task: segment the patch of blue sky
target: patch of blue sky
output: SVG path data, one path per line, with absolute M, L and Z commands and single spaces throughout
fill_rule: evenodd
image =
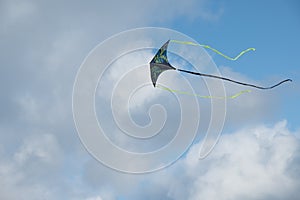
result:
M 291 0 L 289 1 L 251 1 L 247 2 L 241 1 L 230 1 L 215 3 L 211 9 L 216 10 L 222 10 L 222 14 L 211 20 L 206 20 L 202 18 L 176 18 L 168 27 L 182 32 L 195 39 L 200 43 L 210 45 L 215 48 L 228 55 L 233 56 L 237 55 L 240 51 L 250 47 L 256 48 L 256 52 L 249 52 L 236 61 L 227 60 L 213 52 L 206 50 L 213 58 L 218 67 L 226 66 L 237 72 L 242 74 L 250 79 L 260 82 L 267 85 L 273 81 L 288 78 L 293 79 L 293 82 L 283 86 L 283 89 L 277 89 L 279 94 L 277 95 L 281 100 L 281 104 L 276 120 L 287 119 L 292 129 L 299 129 L 299 122 L 298 115 L 300 108 L 298 101 L 300 97 L 299 88 L 299 81 L 300 70 L 299 66 L 300 26 L 300 5 L 299 1 Z

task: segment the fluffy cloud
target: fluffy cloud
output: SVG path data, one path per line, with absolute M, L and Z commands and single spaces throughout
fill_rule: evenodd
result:
M 88 200 L 104 200 L 99 196 L 95 196 L 97 197 L 92 197 L 85 199 Z
M 6 152 L 2 149 L 0 153 L 0 185 L 3 185 L 0 189 L 0 195 L 1 199 L 39 199 L 43 198 L 50 199 L 56 198 L 55 189 L 51 187 L 59 176 L 59 171 L 61 168 L 62 161 L 61 154 L 61 150 L 55 136 L 51 134 L 35 134 L 24 140 L 18 150 L 12 154 L 13 159 L 9 159 L 4 153 L 12 153 L 10 152 Z
M 59 1 L 43 2 L 14 0 L 0 2 L 1 43 L 1 62 L 0 85 L 1 95 L 0 132 L 0 199 L 97 199 L 116 199 L 121 196 L 131 199 L 159 198 L 168 199 L 192 199 L 200 197 L 214 197 L 213 191 L 217 188 L 224 197 L 232 199 L 254 193 L 255 185 L 251 177 L 256 178 L 260 187 L 255 197 L 265 199 L 269 197 L 284 198 L 293 197 L 299 184 L 294 177 L 299 178 L 299 159 L 295 153 L 298 142 L 283 125 L 269 128 L 263 126 L 252 130 L 245 130 L 229 135 L 223 136 L 215 151 L 206 159 L 202 161 L 197 160 L 199 146 L 195 145 L 184 159 L 169 168 L 158 173 L 139 176 L 118 173 L 104 167 L 89 156 L 84 150 L 78 138 L 72 121 L 71 104 L 72 86 L 78 67 L 90 49 L 110 35 L 129 28 L 167 22 L 182 16 L 191 18 L 200 17 L 210 20 L 218 19 L 222 10 L 210 11 L 208 1 L 142 1 L 123 2 L 109 1 L 101 1 L 90 4 L 77 1 Z M 248 101 L 249 109 L 245 109 L 246 113 L 254 108 L 262 108 L 266 101 L 255 98 Z M 136 102 L 143 107 L 143 98 L 136 98 Z M 232 189 L 229 185 L 240 186 L 240 191 Z M 232 115 L 233 121 L 240 118 L 236 115 Z M 260 190 L 266 185 L 266 192 Z M 208 109 L 202 103 L 203 110 Z M 221 181 L 225 178 L 230 182 Z M 253 100 L 258 100 L 253 106 Z M 289 160 L 284 156 L 290 155 Z M 232 176 L 230 180 L 226 174 Z
M 267 200 L 272 199 L 297 199 L 299 195 L 300 180 L 299 182 L 300 163 L 299 158 L 300 142 L 291 131 L 287 129 L 286 121 L 280 121 L 272 127 L 262 125 L 240 130 L 230 134 L 226 134 L 221 137 L 219 142 L 209 156 L 202 160 L 198 160 L 199 152 L 199 144 L 194 145 L 187 154 L 186 157 L 165 170 L 152 174 L 143 175 L 138 177 L 125 177 L 125 175 L 119 174 L 124 184 L 128 182 L 136 183 L 125 192 L 121 190 L 122 186 L 113 183 L 115 181 L 109 183 L 116 186 L 116 194 L 123 194 L 125 199 L 171 199 L 175 200 L 186 199 L 192 200 L 201 199 L 223 199 L 227 200 L 244 199 L 254 200 L 255 199 Z
M 241 130 L 235 133 L 222 136 L 214 151 L 205 160 L 195 161 L 198 151 L 198 145 L 194 146 L 183 163 L 185 171 L 190 180 L 191 184 L 189 189 L 187 189 L 187 196 L 191 199 L 260 199 L 298 199 L 300 182 L 295 173 L 300 170 L 299 156 L 300 142 L 286 127 L 286 121 L 278 122 L 274 127 L 259 126 L 254 128 Z
M 175 2 L 167 1 L 162 2 L 169 12 L 157 12 L 161 7 L 161 1 L 133 1 L 129 2 L 103 1 L 88 3 L 76 1 L 58 1 L 46 2 L 29 0 L 23 1 L 17 0 L 7 1 L 0 1 L 0 21 L 1 25 L 0 34 L 1 38 L 0 57 L 1 62 L 0 85 L 1 94 L 0 135 L 1 144 L 0 149 L 0 184 L 0 199 L 82 199 L 92 197 L 100 199 L 90 191 L 88 185 L 83 185 L 81 175 L 86 161 L 92 159 L 85 151 L 77 136 L 72 119 L 71 104 L 71 96 L 74 79 L 81 62 L 87 54 L 94 46 L 108 37 L 120 31 L 139 26 L 150 26 L 158 22 L 163 23 L 171 20 L 175 16 L 203 17 L 214 18 L 213 12 L 207 11 L 205 1 L 199 5 L 198 1 Z M 112 195 L 104 192 L 103 198 L 108 199 Z M 203 12 L 199 12 L 199 8 L 203 9 Z

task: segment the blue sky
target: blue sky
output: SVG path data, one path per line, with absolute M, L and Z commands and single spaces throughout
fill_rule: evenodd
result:
M 294 81 L 285 94 L 283 91 L 278 91 L 280 95 L 277 97 L 280 102 L 280 106 L 271 120 L 266 119 L 265 123 L 271 123 L 281 119 L 288 119 L 288 126 L 293 130 L 299 129 L 299 122 L 297 114 L 300 108 L 297 104 L 299 97 L 299 80 L 298 81 L 299 74 L 297 54 L 297 50 L 300 44 L 298 37 L 300 30 L 299 22 L 300 17 L 299 10 L 300 4 L 296 1 L 279 1 L 271 2 L 267 1 L 261 2 L 214 1 L 206 3 L 207 8 L 213 15 L 207 17 L 175 16 L 171 23 L 156 23 L 150 25 L 157 26 L 168 27 L 188 35 L 202 44 L 208 44 L 230 55 L 235 55 L 242 50 L 251 47 L 255 47 L 257 51 L 247 54 L 235 62 L 229 61 L 208 51 L 212 55 L 216 65 L 220 67 L 229 66 L 238 72 L 257 81 L 273 78 L 273 81 L 281 79 L 290 78 Z
M 293 79 L 295 85 L 299 85 L 299 71 L 298 50 L 300 43 L 298 38 L 300 31 L 300 12 L 299 14 L 300 4 L 296 1 L 264 1 L 260 2 L 222 1 L 214 2 L 208 3 L 210 9 L 222 14 L 216 18 L 208 21 L 199 18 L 195 20 L 187 19 L 176 19 L 172 24 L 167 26 L 183 32 L 189 35 L 200 43 L 208 44 L 231 55 L 235 55 L 241 50 L 251 47 L 255 47 L 256 51 L 244 56 L 237 62 L 232 62 L 214 55 L 214 60 L 218 66 L 231 66 L 237 71 L 242 73 L 256 80 L 262 80 L 272 76 L 283 79 L 287 77 Z M 281 111 L 276 119 L 285 118 L 290 122 L 290 126 L 294 129 L 299 128 L 299 121 L 297 118 L 297 114 L 300 108 L 297 104 L 297 99 L 299 99 L 299 87 L 295 86 L 294 90 L 288 94 L 283 94 L 282 97 Z
M 190 199 L 226 199 L 230 200 L 245 199 L 295 199 L 299 198 L 300 178 L 300 150 L 299 100 L 300 96 L 299 67 L 300 4 L 297 0 L 259 1 L 176 0 L 128 1 L 59 1 L 3 0 L 0 4 L 0 58 L 1 62 L 0 71 L 1 108 L 0 117 L 0 185 L 0 199 L 62 199 L 85 200 L 148 199 Z M 202 70 L 219 69 L 224 76 L 262 85 L 268 85 L 289 77 L 294 80 L 270 91 L 254 91 L 226 103 L 226 117 L 219 141 L 211 153 L 203 160 L 198 160 L 202 139 L 212 123 L 221 119 L 211 117 L 211 102 L 182 95 L 175 99 L 173 94 L 148 87 L 138 89 L 132 96 L 133 104 L 127 105 L 130 89 L 151 81 L 145 71 L 152 56 L 152 51 L 129 53 L 111 65 L 103 77 L 107 84 L 98 88 L 96 95 L 98 114 L 111 140 L 125 149 L 146 151 L 161 147 L 174 138 L 180 119 L 178 102 L 192 115 L 185 117 L 186 135 L 192 136 L 194 121 L 198 119 L 197 140 L 179 160 L 169 167 L 156 172 L 137 175 L 117 172 L 99 162 L 87 151 L 79 137 L 74 123 L 72 107 L 72 92 L 77 73 L 84 60 L 97 45 L 112 36 L 126 30 L 143 27 L 158 27 L 167 28 L 180 32 L 202 44 L 207 44 L 227 54 L 232 56 L 249 47 L 256 47 L 256 52 L 249 52 L 236 61 L 230 61 L 210 51 L 199 48 L 192 51 L 186 51 L 189 47 L 170 46 L 171 50 L 186 55 L 194 65 L 199 59 L 206 63 Z M 149 123 L 151 115 L 162 118 L 167 116 L 166 123 L 156 140 L 130 141 L 123 131 L 135 128 L 125 116 L 128 108 L 133 112 L 132 119 L 143 125 Z M 204 84 L 208 84 L 219 95 L 221 83 L 185 76 L 165 72 L 159 81 L 176 89 L 187 89 L 182 80 L 188 80 L 196 91 L 205 95 L 208 91 Z M 98 153 L 113 157 L 120 163 L 133 168 L 149 164 L 132 162 L 100 146 Z M 158 40 L 165 37 L 146 33 L 136 38 L 147 38 L 143 42 L 158 48 L 162 45 Z M 110 58 L 110 53 L 128 45 L 125 40 L 108 49 L 106 54 L 96 59 Z M 226 92 L 231 93 L 244 89 L 232 84 L 225 84 Z M 150 166 L 153 161 L 163 164 L 175 155 L 148 160 Z M 118 96 L 117 100 L 109 101 L 113 86 L 118 83 L 114 95 Z M 224 114 L 220 101 L 216 106 L 215 114 Z M 174 155 L 183 147 L 184 136 L 174 151 Z M 142 129 L 141 134 L 151 134 L 151 127 Z M 167 115 L 159 107 L 149 108 L 160 103 L 166 111 Z M 120 120 L 119 128 L 112 117 L 117 116 Z M 130 48 L 140 47 L 137 40 Z M 200 111 L 193 104 L 198 103 Z M 132 63 L 139 67 L 133 69 Z

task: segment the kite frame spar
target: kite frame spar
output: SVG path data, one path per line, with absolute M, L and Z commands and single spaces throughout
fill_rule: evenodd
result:
M 170 41 L 183 44 L 187 44 L 200 46 L 211 49 L 226 58 L 231 60 L 235 60 L 239 58 L 241 55 L 250 50 L 255 50 L 254 48 L 250 48 L 240 53 L 237 57 L 233 58 L 231 58 L 212 48 L 207 45 L 199 45 L 195 43 L 179 41 L 175 40 L 168 40 L 157 52 L 149 64 L 150 64 L 150 67 L 151 79 L 154 87 L 156 87 L 156 83 L 160 74 L 165 71 L 170 70 L 176 70 L 181 72 L 188 73 L 194 75 L 202 76 L 206 77 L 219 79 L 227 81 L 246 86 L 253 87 L 259 89 L 271 89 L 280 85 L 285 82 L 289 81 L 293 81 L 290 79 L 286 79 L 274 85 L 268 87 L 264 87 L 238 81 L 224 77 L 209 74 L 205 74 L 203 73 L 190 71 L 173 67 L 169 62 L 167 57 L 167 53 L 168 45 Z M 177 91 L 164 87 L 162 88 L 171 91 Z M 246 91 L 242 91 L 243 94 Z M 238 95 L 234 95 L 235 98 Z M 232 95 L 231 98 L 233 97 Z

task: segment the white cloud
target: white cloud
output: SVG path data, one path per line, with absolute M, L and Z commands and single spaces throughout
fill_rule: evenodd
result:
M 58 142 L 56 140 L 55 136 L 54 136 L 50 134 L 45 134 L 41 135 L 32 135 L 24 141 L 21 147 L 20 148 L 14 155 L 16 162 L 22 165 L 27 165 L 35 160 L 45 163 L 48 165 L 51 165 L 56 164 L 61 161 L 61 151 L 60 151 Z
M 97 197 L 92 197 L 85 199 L 88 200 L 104 200 L 99 196 L 95 196 Z
M 265 90 L 261 90 L 250 87 L 246 87 L 228 82 L 225 82 L 226 91 L 228 96 L 235 94 L 243 90 L 251 90 L 251 93 L 246 93 L 242 95 L 235 99 L 229 99 L 227 102 L 227 111 L 226 115 L 228 120 L 226 121 L 228 125 L 239 127 L 247 126 L 259 123 L 263 120 L 270 119 L 274 118 L 273 114 L 280 109 L 278 99 L 280 92 L 278 89 L 276 91 Z M 263 82 L 259 82 L 243 75 L 228 67 L 221 67 L 221 72 L 224 77 L 228 77 L 235 80 L 247 83 L 259 85 L 263 86 L 268 83 Z
M 114 188 L 114 194 L 125 197 L 128 199 L 143 199 L 145 198 L 156 199 L 160 198 L 177 200 L 184 199 L 192 200 L 201 199 L 228 199 L 232 200 L 239 199 L 246 199 L 250 200 L 259 199 L 263 200 L 276 199 L 296 199 L 299 195 L 298 189 L 300 186 L 299 176 L 300 168 L 300 159 L 299 155 L 300 147 L 300 142 L 290 130 L 288 130 L 286 121 L 280 121 L 272 127 L 262 125 L 240 130 L 230 134 L 222 135 L 219 142 L 210 155 L 203 160 L 198 160 L 199 152 L 199 144 L 194 145 L 185 157 L 170 167 L 162 171 L 156 173 L 136 176 L 121 174 L 111 170 L 108 174 L 109 169 L 104 170 L 95 162 L 87 168 L 88 172 L 91 176 L 85 180 L 95 186 L 109 186 Z
M 223 135 L 213 151 L 206 159 L 197 161 L 199 145 L 194 145 L 186 158 L 181 161 L 181 172 L 186 176 L 182 179 L 186 179 L 189 184 L 184 187 L 180 184 L 169 191 L 173 199 L 181 199 L 176 196 L 177 190 L 184 191 L 186 198 L 191 200 L 198 199 L 228 199 L 232 200 L 237 199 L 295 199 L 299 194 L 298 190 L 300 183 L 298 177 L 294 177 L 290 169 L 292 169 L 299 172 L 300 168 L 299 156 L 300 142 L 286 127 L 286 121 L 278 122 L 274 127 L 260 126 L 248 129 L 244 129 L 231 134 Z
M 87 175 L 85 181 L 95 187 L 106 187 L 113 188 L 113 192 L 114 196 L 126 197 L 124 199 L 143 199 L 147 198 L 154 199 L 171 199 L 175 200 L 186 199 L 190 200 L 203 199 L 223 199 L 227 200 L 243 199 L 252 200 L 287 199 L 296 200 L 299 195 L 300 179 L 299 180 L 300 164 L 300 140 L 287 127 L 287 121 L 280 121 L 273 126 L 259 125 L 242 129 L 230 134 L 222 135 L 219 142 L 209 156 L 202 160 L 198 160 L 200 144 L 194 144 L 186 156 L 167 169 L 151 174 L 140 175 L 138 176 L 119 173 L 100 166 L 97 162 L 93 161 L 87 166 L 86 170 Z
M 177 2 L 168 2 L 171 6 L 166 13 L 164 8 L 161 13 L 156 11 L 161 8 L 161 1 L 130 2 L 102 1 L 87 3 L 81 3 L 77 1 L 17 1 L 0 1 L 1 45 L 1 52 L 0 56 L 1 64 L 1 81 L 0 88 L 4 95 L 1 96 L 0 131 L 1 148 L 0 161 L 0 192 L 0 199 L 71 199 L 83 199 L 89 196 L 89 186 L 81 184 L 81 174 L 84 169 L 84 163 L 91 158 L 84 150 L 78 139 L 72 120 L 71 105 L 71 96 L 73 83 L 78 67 L 91 48 L 108 37 L 120 31 L 139 26 L 149 26 L 159 21 L 164 22 L 171 21 L 174 16 L 190 16 L 197 17 L 200 12 L 196 5 L 198 1 Z M 105 199 L 110 195 L 100 196 Z M 192 15 L 192 8 L 195 12 Z
M 18 25 L 18 23 L 23 23 L 31 17 L 36 13 L 37 9 L 36 5 L 31 1 L 30 1 L 11 0 L 13 1 L 1 1 L 1 6 L 0 10 L 1 12 L 0 17 L 1 15 L 1 21 L 4 29 L 3 30 L 2 28 L 0 33 L 8 33 L 10 28 L 14 25 Z
M 139 199 L 154 197 L 168 199 L 198 199 L 198 197 L 213 197 L 218 194 L 227 199 L 238 199 L 242 196 L 253 195 L 252 199 L 258 198 L 265 199 L 269 197 L 280 198 L 288 198 L 295 194 L 299 183 L 294 177 L 299 177 L 299 158 L 295 152 L 299 142 L 293 138 L 285 124 L 279 124 L 272 128 L 262 126 L 255 129 L 239 131 L 231 135 L 223 136 L 217 147 L 206 160 L 198 161 L 198 144 L 193 147 L 187 157 L 166 170 L 153 174 L 142 176 L 121 175 L 104 167 L 95 161 L 85 162 L 91 159 L 78 140 L 72 121 L 71 108 L 70 104 L 73 81 L 80 63 L 92 47 L 112 34 L 128 28 L 171 21 L 175 18 L 183 16 L 191 18 L 200 17 L 214 21 L 222 14 L 222 10 L 210 11 L 208 1 L 173 1 L 132 1 L 135 3 L 107 1 L 91 4 L 71 1 L 67 2 L 1 1 L 0 21 L 4 28 L 0 33 L 3 39 L 0 58 L 3 63 L 0 88 L 6 95 L 1 96 L 4 111 L 1 112 L 0 135 L 2 146 L 0 144 L 0 199 L 79 199 L 98 200 L 116 199 L 119 193 Z M 233 111 L 229 111 L 230 121 L 247 121 L 250 117 L 266 116 L 266 100 L 260 96 L 251 94 L 244 98 L 232 103 Z M 147 94 L 142 94 L 134 99 L 135 103 L 142 107 Z M 241 117 L 234 109 L 247 113 Z M 99 195 L 93 195 L 100 187 L 103 188 Z M 249 117 L 254 109 L 261 112 Z M 206 104 L 202 104 L 204 110 Z
M 58 174 L 58 170 L 61 165 L 62 158 L 61 157 L 61 151 L 54 135 L 48 134 L 36 134 L 35 136 L 31 136 L 23 141 L 21 147 L 14 154 L 13 159 L 9 159 L 3 154 L 8 153 L 3 150 L 0 153 L 0 185 L 2 186 L 0 189 L 0 199 L 10 199 L 12 200 L 17 199 L 51 199 L 56 198 L 55 189 L 50 187 L 54 182 L 56 178 L 59 178 Z

